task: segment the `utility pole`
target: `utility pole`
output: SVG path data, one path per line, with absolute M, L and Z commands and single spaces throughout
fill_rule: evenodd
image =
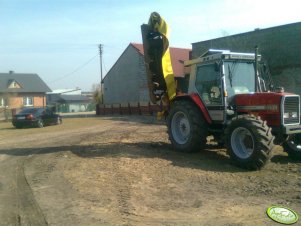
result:
M 102 61 L 103 49 L 103 45 L 101 44 L 99 44 L 99 49 L 100 61 L 100 65 L 101 79 L 101 83 L 103 83 L 103 76 Z
M 101 44 L 99 44 L 99 48 L 100 60 L 100 68 L 101 76 L 100 87 L 101 91 L 100 89 L 101 95 L 101 102 L 103 105 L 103 74 L 102 63 L 103 49 L 103 45 Z

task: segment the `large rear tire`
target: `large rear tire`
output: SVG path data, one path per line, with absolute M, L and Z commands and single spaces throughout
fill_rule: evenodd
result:
M 291 135 L 287 141 L 283 143 L 283 147 L 284 149 L 288 154 L 291 159 L 297 160 L 301 160 L 301 134 L 293 134 L 295 135 Z
M 174 102 L 168 115 L 167 120 L 168 132 L 169 138 L 173 146 L 177 151 L 186 152 L 195 152 L 203 149 L 206 143 L 206 138 L 207 134 L 206 123 L 199 109 L 193 103 L 186 101 L 177 101 Z
M 273 143 L 274 138 L 271 133 L 271 129 L 267 126 L 265 122 L 260 119 L 260 117 L 256 117 L 253 115 L 241 115 L 231 120 L 230 124 L 226 130 L 226 140 L 227 150 L 231 158 L 238 166 L 251 170 L 257 170 L 261 168 L 269 161 L 274 144 Z

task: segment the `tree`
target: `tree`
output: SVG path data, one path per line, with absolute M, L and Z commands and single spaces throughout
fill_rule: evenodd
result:
M 93 97 L 93 101 L 97 104 L 102 104 L 103 100 L 102 96 L 103 96 L 101 88 L 101 84 L 93 84 L 92 87 Z

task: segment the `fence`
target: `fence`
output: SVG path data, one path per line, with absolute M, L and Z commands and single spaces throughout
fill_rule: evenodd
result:
M 17 110 L 18 109 L 4 108 L 0 108 L 0 121 L 6 121 L 11 120 L 13 115 L 16 114 Z
M 160 104 L 151 104 L 149 101 L 148 103 L 142 102 L 131 103 L 115 104 L 102 104 L 96 105 L 96 115 L 154 115 L 158 112 L 162 111 L 166 108 L 161 101 Z

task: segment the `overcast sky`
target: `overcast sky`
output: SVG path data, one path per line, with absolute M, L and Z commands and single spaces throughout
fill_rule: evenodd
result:
M 156 11 L 165 19 L 171 29 L 170 40 L 170 45 L 174 47 L 191 48 L 191 43 L 254 30 L 256 28 L 266 28 L 301 21 L 301 2 L 297 0 L 276 1 L 266 0 L 188 0 L 184 1 L 176 0 L 155 0 L 149 1 L 135 0 L 16 0 L 0 0 L 0 72 L 7 72 L 11 70 L 17 73 L 38 73 L 51 89 L 68 88 L 78 87 L 85 91 L 91 90 L 92 84 L 100 82 L 100 65 L 98 47 L 100 43 L 104 45 L 103 50 L 104 74 L 110 69 L 130 42 L 141 43 L 140 25 L 147 22 L 151 12 Z

